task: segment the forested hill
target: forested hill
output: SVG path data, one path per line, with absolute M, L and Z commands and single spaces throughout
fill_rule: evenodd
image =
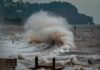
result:
M 42 10 L 46 11 L 45 10 L 53 13 L 57 15 L 62 16 L 66 18 L 70 24 L 75 25 L 88 25 L 86 24 L 91 25 L 92 23 L 92 25 L 94 24 L 93 19 L 93 17 L 89 16 L 85 15 L 87 14 L 79 13 L 77 8 L 73 5 L 70 3 L 66 2 L 62 2 L 58 1 L 60 2 L 53 1 L 55 2 L 45 3 L 31 3 L 27 2 L 25 3 L 21 0 L 17 2 L 13 2 L 12 0 L 9 0 L 10 3 L 8 5 L 8 2 L 4 2 L 3 6 L 1 7 L 3 7 L 4 15 L 4 19 L 6 24 L 23 24 L 23 21 L 27 19 L 30 15 L 41 10 Z M 11 23 L 6 23 L 8 22 L 13 22 Z

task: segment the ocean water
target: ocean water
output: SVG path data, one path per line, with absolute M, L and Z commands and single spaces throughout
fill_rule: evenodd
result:
M 99 59 L 100 59 L 100 58 L 99 54 L 98 54 L 91 53 L 81 52 L 76 49 L 74 49 L 69 52 L 64 51 L 60 48 L 59 48 L 56 46 L 50 48 L 49 46 L 44 43 L 36 45 L 37 44 L 33 44 L 35 45 L 26 43 L 22 40 L 18 41 L 14 41 L 14 42 L 13 44 L 12 40 L 1 40 L 0 43 L 0 58 L 22 58 L 24 59 L 18 59 L 17 64 L 17 68 L 15 69 L 20 70 L 29 70 L 29 67 L 33 67 L 34 65 L 34 60 L 37 55 L 39 57 L 39 61 L 40 65 L 42 62 L 42 64 L 45 63 L 43 64 L 47 63 L 52 60 L 53 56 L 54 57 L 56 58 L 56 62 L 57 60 L 61 65 L 65 65 L 68 62 L 73 58 L 73 60 L 75 63 L 79 63 L 81 65 L 79 66 L 67 67 L 67 65 L 65 66 L 64 70 L 69 69 L 75 70 L 74 69 L 76 68 L 80 68 L 82 64 L 83 65 L 88 65 L 88 64 L 87 60 L 90 59 L 91 59 L 95 62 L 94 60 Z M 87 67 L 84 69 L 88 70 L 92 70 L 97 67 L 91 68 L 93 67 Z M 83 50 L 86 49 L 85 47 Z
M 29 67 L 34 67 L 34 60 L 37 55 L 39 58 L 39 64 L 43 64 L 44 62 L 44 65 L 49 63 L 52 59 L 54 57 L 55 57 L 57 62 L 63 66 L 65 66 L 64 70 L 73 70 L 77 68 L 80 69 L 80 68 L 84 68 L 86 70 L 99 70 L 100 64 L 100 55 L 99 51 L 100 53 L 99 45 L 97 46 L 91 46 L 93 47 L 85 46 L 86 44 L 87 46 L 87 42 L 84 42 L 84 40 L 79 42 L 79 39 L 77 42 L 79 45 L 76 46 L 76 48 L 69 50 L 71 51 L 63 50 L 63 49 L 56 46 L 50 47 L 47 46 L 49 45 L 45 43 L 37 44 L 29 44 L 22 39 L 20 34 L 17 34 L 19 35 L 17 36 L 21 38 L 17 38 L 19 40 L 14 39 L 14 44 L 12 40 L 13 40 L 11 35 L 7 35 L 5 31 L 3 35 L 1 31 L 0 33 L 0 58 L 18 58 L 17 65 L 17 70 L 29 70 Z M 74 62 L 76 66 L 66 65 L 67 63 L 71 61 L 71 59 L 73 59 L 73 63 Z M 80 33 L 80 37 L 81 36 L 84 34 L 81 34 L 80 32 L 84 33 L 84 32 L 81 31 L 84 30 L 84 27 L 83 29 L 79 29 L 80 31 L 79 33 L 77 30 L 78 33 L 76 34 Z M 89 65 L 88 61 L 89 59 L 92 60 L 93 64 L 94 65 Z M 98 43 L 99 34 L 97 34 L 97 41 Z M 95 31 L 96 32 L 93 36 L 95 35 L 96 37 L 96 33 L 99 33 Z M 94 39 L 90 40 L 92 41 L 93 40 L 94 42 Z M 89 37 L 90 39 L 90 35 L 88 35 Z M 85 31 L 87 32 L 86 29 Z M 82 46 L 81 43 L 83 44 Z M 92 42 L 91 44 L 93 44 Z M 20 59 L 21 58 L 23 59 Z

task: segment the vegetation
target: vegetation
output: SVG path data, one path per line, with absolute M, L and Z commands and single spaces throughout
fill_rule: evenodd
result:
M 23 23 L 30 15 L 41 10 L 48 11 L 54 13 L 56 15 L 62 16 L 66 18 L 70 24 L 75 25 L 88 25 L 86 24 L 91 25 L 92 23 L 92 25 L 94 24 L 93 19 L 93 17 L 88 16 L 84 14 L 78 12 L 77 8 L 73 5 L 67 2 L 59 2 L 61 1 L 56 2 L 56 1 L 48 3 L 31 3 L 27 2 L 25 3 L 21 0 L 17 1 L 19 2 L 14 2 L 11 0 L 5 0 L 7 1 L 2 0 L 1 0 L 0 4 L 1 2 L 0 6 L 2 10 L 0 10 L 0 12 L 3 11 L 3 17 L 4 15 L 3 19 L 6 21 L 10 20 L 8 21 L 11 22 L 9 21 L 13 22 L 11 21 L 15 22 L 17 21 L 17 24 Z M 12 23 L 15 24 L 16 24 L 16 23 Z M 0 15 L 1 17 L 1 13 Z

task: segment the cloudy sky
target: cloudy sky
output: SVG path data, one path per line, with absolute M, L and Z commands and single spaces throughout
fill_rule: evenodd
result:
M 64 1 L 69 2 L 76 6 L 77 7 L 79 12 L 82 13 L 87 14 L 89 16 L 93 16 L 94 20 L 94 21 L 96 24 L 100 24 L 100 0 L 55 0 L 58 1 Z M 26 1 L 33 3 L 40 3 L 43 2 L 41 3 L 47 2 L 56 1 L 54 0 L 23 0 L 24 2 L 28 2 Z M 17 0 L 12 0 L 15 1 L 19 1 Z

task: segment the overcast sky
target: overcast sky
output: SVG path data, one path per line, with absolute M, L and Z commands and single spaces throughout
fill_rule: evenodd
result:
M 100 0 L 23 0 L 24 2 L 28 2 L 26 1 L 33 3 L 41 3 L 42 1 L 42 3 L 56 1 L 64 1 L 69 2 L 76 6 L 77 7 L 79 12 L 82 13 L 83 13 L 89 16 L 93 16 L 94 20 L 94 21 L 96 24 L 100 24 Z M 18 0 L 12 0 L 15 1 L 20 1 Z

